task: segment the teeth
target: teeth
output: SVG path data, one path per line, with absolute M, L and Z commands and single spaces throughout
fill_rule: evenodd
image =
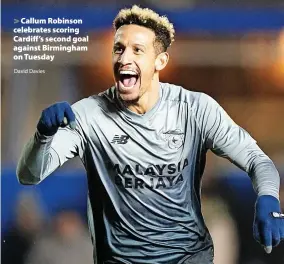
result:
M 127 70 L 122 70 L 124 71 L 120 71 L 120 74 L 135 75 L 137 75 L 137 73 L 133 71 Z

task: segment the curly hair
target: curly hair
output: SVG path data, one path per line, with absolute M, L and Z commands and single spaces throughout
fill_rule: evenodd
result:
M 152 10 L 148 8 L 141 8 L 134 4 L 131 8 L 126 8 L 119 11 L 113 22 L 113 26 L 116 32 L 122 25 L 128 25 L 133 24 L 145 27 L 150 29 L 154 32 L 156 37 L 154 45 L 158 53 L 167 51 L 168 47 L 170 47 L 174 40 L 175 30 L 173 24 L 169 22 L 168 18 L 165 16 L 161 16 Z

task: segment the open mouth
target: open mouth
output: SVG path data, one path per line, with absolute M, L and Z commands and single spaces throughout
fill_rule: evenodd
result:
M 139 74 L 137 72 L 130 70 L 121 70 L 119 73 L 119 85 L 122 90 L 128 90 L 134 87 L 136 84 L 139 78 Z

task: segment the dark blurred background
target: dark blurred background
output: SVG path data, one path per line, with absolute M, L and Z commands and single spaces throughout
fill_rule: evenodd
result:
M 111 56 L 113 32 L 111 27 L 113 18 L 121 7 L 129 7 L 134 4 L 152 8 L 162 14 L 167 15 L 176 27 L 176 40 L 170 49 L 170 63 L 162 73 L 161 81 L 177 84 L 191 90 L 205 92 L 217 100 L 234 120 L 255 138 L 260 146 L 272 158 L 283 178 L 284 169 L 284 0 L 249 0 L 245 1 L 221 0 L 169 0 L 119 1 L 109 0 L 101 1 L 77 0 L 45 1 L 40 4 L 33 0 L 20 1 L 12 0 L 3 0 L 2 5 L 2 59 L 1 94 L 2 120 L 1 125 L 2 177 L 2 217 L 2 264 L 54 264 L 91 263 L 92 248 L 87 229 L 86 209 L 87 185 L 85 173 L 80 161 L 76 159 L 69 162 L 37 186 L 22 186 L 16 181 L 15 169 L 18 159 L 24 145 L 33 134 L 42 109 L 57 101 L 68 101 L 72 103 L 80 99 L 107 89 L 112 85 Z M 225 160 L 208 153 L 208 160 L 203 182 L 202 200 L 204 216 L 215 243 L 215 264 L 284 264 L 284 242 L 268 256 L 260 246 L 252 239 L 252 226 L 255 195 L 248 176 Z M 82 36 L 89 34 L 88 52 L 74 53 L 56 53 L 55 62 L 43 62 L 13 61 L 13 18 L 32 17 L 36 18 L 59 17 L 84 19 L 80 27 Z M 24 75 L 12 73 L 14 68 L 24 68 L 45 69 L 46 73 Z M 281 198 L 284 206 L 284 192 L 282 187 Z

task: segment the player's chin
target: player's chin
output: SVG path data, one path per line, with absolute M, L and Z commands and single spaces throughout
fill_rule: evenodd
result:
M 140 78 L 138 78 L 135 84 L 131 86 L 124 86 L 122 82 L 120 80 L 116 81 L 116 88 L 119 94 L 121 99 L 126 102 L 129 102 L 136 101 L 138 97 L 139 99 L 140 87 Z

